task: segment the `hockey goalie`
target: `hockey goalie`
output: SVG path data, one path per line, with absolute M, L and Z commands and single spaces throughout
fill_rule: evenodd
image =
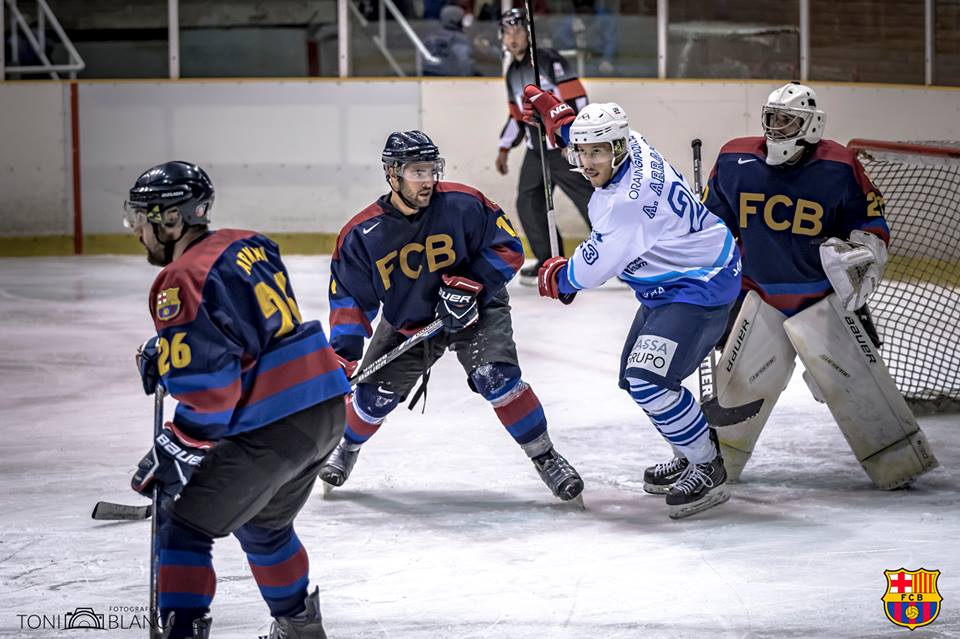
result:
M 827 405 L 856 458 L 876 487 L 887 490 L 906 486 L 938 464 L 921 429 L 894 384 L 879 351 L 880 344 L 865 303 L 879 282 L 888 256 L 889 231 L 883 216 L 883 199 L 864 172 L 855 154 L 834 141 L 822 139 L 826 117 L 811 88 L 792 82 L 772 92 L 762 110 L 763 136 L 734 139 L 722 147 L 709 181 L 704 203 L 727 223 L 741 244 L 743 253 L 743 291 L 714 372 L 713 385 L 720 407 L 735 407 L 762 400 L 758 413 L 747 420 L 716 429 L 729 480 L 737 481 L 778 398 L 788 383 L 798 355 L 805 369 L 803 377 L 815 398 Z

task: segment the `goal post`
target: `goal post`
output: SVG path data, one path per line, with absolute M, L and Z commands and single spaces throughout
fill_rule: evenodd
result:
M 898 388 L 916 413 L 960 411 L 960 141 L 900 142 L 854 139 L 847 146 L 856 152 L 868 176 L 885 200 L 885 216 L 891 231 L 890 258 L 881 284 L 868 302 L 883 343 L 882 352 Z

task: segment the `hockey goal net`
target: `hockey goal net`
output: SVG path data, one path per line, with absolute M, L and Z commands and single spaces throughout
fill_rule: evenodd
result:
M 870 299 L 870 305 L 883 345 L 881 350 L 899 389 L 917 413 L 960 411 L 960 142 L 890 142 L 854 139 L 847 146 L 857 152 L 866 173 L 885 199 L 885 216 L 891 231 L 890 256 L 882 284 Z

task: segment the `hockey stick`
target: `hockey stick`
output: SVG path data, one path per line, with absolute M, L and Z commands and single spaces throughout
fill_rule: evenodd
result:
M 544 127 L 540 126 L 538 130 L 538 139 L 541 161 L 545 199 L 547 210 L 548 231 L 550 236 L 551 257 L 559 256 L 559 247 L 556 234 L 556 217 L 552 192 L 550 172 L 546 156 L 546 144 Z M 527 15 L 529 53 L 533 69 L 535 83 L 537 87 L 542 89 L 539 65 L 536 54 L 537 49 L 536 41 L 532 0 L 525 0 L 525 8 Z
M 442 319 L 437 319 L 407 339 L 399 345 L 390 351 L 371 363 L 362 370 L 349 379 L 349 383 L 354 386 L 368 379 L 371 375 L 384 367 L 389 363 L 421 342 L 431 337 L 439 331 L 442 327 L 443 323 Z
M 152 504 L 142 505 L 129 505 L 104 501 L 99 501 L 95 506 L 92 513 L 92 518 L 96 520 L 103 520 L 107 521 L 116 520 L 142 520 L 150 518 L 152 511 Z
M 148 626 L 148 638 L 153 639 L 161 639 L 162 634 L 161 630 L 158 605 L 159 551 L 158 547 L 159 531 L 159 515 L 151 518 L 150 555 L 149 609 L 150 619 Z M 157 439 L 163 427 L 163 404 L 165 392 L 162 382 L 158 382 L 155 389 L 154 402 L 153 446 L 157 445 Z M 159 484 L 155 480 L 152 501 L 152 513 L 158 513 L 160 489 Z
M 700 364 L 698 374 L 699 372 L 700 399 L 701 403 L 705 402 L 711 398 L 713 394 L 713 376 L 715 368 L 715 348 L 712 348 L 709 354 Z M 691 141 L 693 157 L 694 185 L 697 197 L 702 199 L 702 174 L 701 149 L 702 141 L 698 138 Z
M 752 418 L 760 412 L 764 400 L 760 399 L 743 405 L 729 408 L 721 406 L 715 392 L 714 383 L 716 364 L 716 348 L 712 347 L 708 356 L 701 363 L 699 367 L 699 376 L 701 409 L 709 424 L 714 427 L 730 426 Z M 691 143 L 693 154 L 694 186 L 698 197 L 703 199 L 701 149 L 702 143 L 700 139 L 694 139 Z

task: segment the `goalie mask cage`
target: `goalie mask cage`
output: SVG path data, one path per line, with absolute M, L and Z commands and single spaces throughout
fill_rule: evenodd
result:
M 960 245 L 960 142 L 890 142 L 854 139 L 847 146 L 856 151 L 869 178 L 885 199 L 885 216 L 891 231 L 890 256 L 882 282 L 871 298 L 869 304 L 883 344 L 881 351 L 898 388 L 916 413 L 960 411 Z

